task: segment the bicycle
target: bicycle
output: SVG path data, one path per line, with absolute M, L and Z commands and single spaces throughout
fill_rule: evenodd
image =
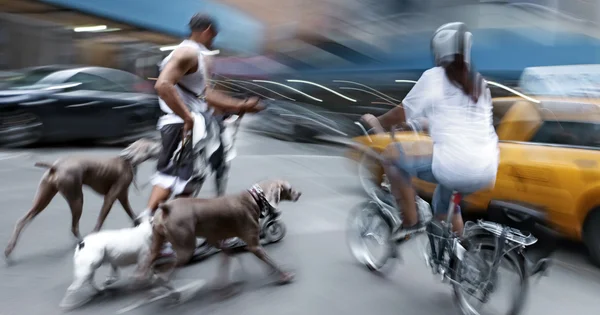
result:
M 431 269 L 433 274 L 440 276 L 442 282 L 451 282 L 453 289 L 455 303 L 464 315 L 480 314 L 466 299 L 468 295 L 477 297 L 481 302 L 486 303 L 496 287 L 500 264 L 506 260 L 520 279 L 519 288 L 516 292 L 507 315 L 519 315 L 526 301 L 529 276 L 540 273 L 544 275 L 550 264 L 550 259 L 542 259 L 532 268 L 528 268 L 528 260 L 524 252 L 526 248 L 536 243 L 538 239 L 530 233 L 494 222 L 481 220 L 466 222 L 463 235 L 459 237 L 452 229 L 452 217 L 461 201 L 461 194 L 455 191 L 452 195 L 446 218 L 442 223 L 432 219 L 431 208 L 427 202 L 417 197 L 416 201 L 420 221 L 425 223 L 428 244 L 423 248 L 422 254 L 426 264 Z M 351 252 L 358 261 L 367 266 L 370 271 L 381 271 L 391 258 L 399 258 L 398 247 L 419 232 L 397 241 L 391 239 L 392 233 L 402 222 L 395 199 L 384 185 L 372 185 L 362 177 L 361 182 L 369 198 L 354 209 L 349 216 L 348 239 Z M 505 201 L 493 201 L 491 206 L 501 210 L 507 215 L 522 216 L 528 215 L 532 222 L 545 222 L 545 218 L 534 210 Z M 370 159 L 383 163 L 383 157 L 372 149 L 357 143 L 355 147 L 364 153 L 361 164 Z M 384 248 L 381 258 L 376 257 L 366 247 L 365 238 L 371 238 Z M 360 122 L 356 122 L 368 139 L 371 140 L 368 130 L 364 128 Z M 491 263 L 485 262 L 484 252 L 491 254 Z M 390 134 L 393 143 L 396 139 L 394 125 Z M 359 233 L 353 233 L 358 229 Z

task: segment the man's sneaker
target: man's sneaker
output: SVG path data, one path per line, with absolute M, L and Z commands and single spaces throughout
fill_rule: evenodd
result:
M 176 254 L 169 243 L 168 243 L 164 245 L 162 250 L 161 250 L 159 258 L 155 261 L 155 265 L 159 265 L 172 262 L 176 260 Z
M 420 222 L 410 227 L 399 226 L 392 234 L 391 239 L 394 241 L 399 241 L 403 240 L 412 235 L 425 231 L 426 227 Z
M 223 242 L 223 246 L 226 248 L 232 248 L 243 245 L 242 244 L 242 242 L 239 238 L 235 237 L 234 238 L 228 239 L 224 241 Z
M 150 210 L 146 209 L 141 213 L 134 219 L 134 226 L 137 226 L 142 223 L 143 219 L 150 216 Z
M 196 238 L 196 249 L 197 249 L 206 245 L 207 245 L 206 240 L 207 239 L 201 238 Z

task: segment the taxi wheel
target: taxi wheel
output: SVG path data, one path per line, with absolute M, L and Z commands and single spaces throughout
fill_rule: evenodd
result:
M 583 238 L 585 245 L 589 251 L 590 257 L 593 263 L 599 267 L 600 267 L 600 207 L 591 211 L 588 215 L 585 221 L 583 231 Z

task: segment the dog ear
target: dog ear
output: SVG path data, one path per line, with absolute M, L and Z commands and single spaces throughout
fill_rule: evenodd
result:
M 271 206 L 276 208 L 280 200 L 281 193 L 282 187 L 281 183 L 277 182 L 273 184 L 272 184 L 267 191 L 266 190 L 265 196 L 267 200 L 270 204 Z
M 288 191 L 288 192 L 292 190 L 292 187 L 290 183 L 286 181 L 281 181 L 280 184 L 280 191 Z

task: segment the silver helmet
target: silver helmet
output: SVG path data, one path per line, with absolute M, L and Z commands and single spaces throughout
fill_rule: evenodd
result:
M 470 66 L 471 60 L 472 33 L 468 31 L 466 25 L 461 22 L 453 22 L 442 25 L 434 33 L 431 42 L 431 49 L 435 59 L 435 65 L 440 66 L 453 61 L 456 54 L 460 54 L 464 56 L 465 63 Z

